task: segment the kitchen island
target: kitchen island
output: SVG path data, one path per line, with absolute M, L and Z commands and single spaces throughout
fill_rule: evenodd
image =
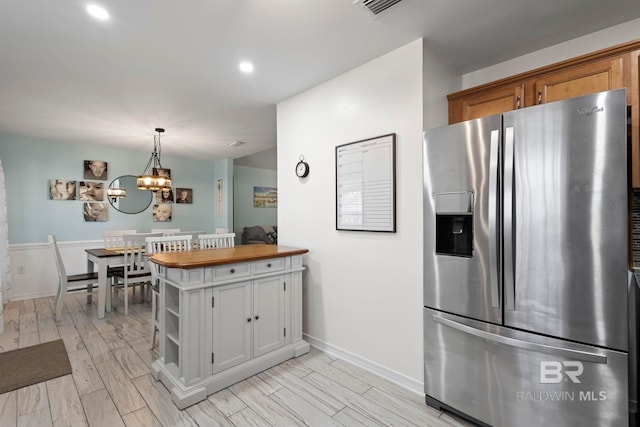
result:
M 152 375 L 167 387 L 175 404 L 182 409 L 206 399 L 209 395 L 291 358 L 299 356 L 309 351 L 309 344 L 302 339 L 302 256 L 308 249 L 269 245 L 242 245 L 230 248 L 154 254 L 150 261 L 156 264 L 160 288 L 158 311 L 160 346 L 160 356 L 152 365 Z

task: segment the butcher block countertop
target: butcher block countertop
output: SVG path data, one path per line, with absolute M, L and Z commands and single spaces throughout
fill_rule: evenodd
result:
M 197 250 L 180 252 L 174 252 L 158 253 L 151 256 L 150 260 L 155 263 L 169 268 L 187 269 L 241 262 L 271 258 L 283 257 L 308 253 L 308 249 L 264 244 L 266 245 L 240 245 L 233 248 L 228 248 Z

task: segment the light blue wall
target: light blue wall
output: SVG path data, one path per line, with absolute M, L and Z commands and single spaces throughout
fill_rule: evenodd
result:
M 151 207 L 139 214 L 131 215 L 121 213 L 109 206 L 109 220 L 105 222 L 84 222 L 82 200 L 71 201 L 49 200 L 49 179 L 83 180 L 83 160 L 103 160 L 108 162 L 108 184 L 112 179 L 125 174 L 136 175 L 142 173 L 151 153 L 151 143 L 149 152 L 137 151 L 123 151 L 108 147 L 86 144 L 78 144 L 6 135 L 0 135 L 0 159 L 3 165 L 6 184 L 9 237 L 9 244 L 46 242 L 48 233 L 55 233 L 60 241 L 93 240 L 102 239 L 103 230 L 133 228 L 143 233 L 153 228 L 180 228 L 184 230 L 198 230 L 213 231 L 216 227 L 216 175 L 214 162 L 174 157 L 165 154 L 162 159 L 164 167 L 171 169 L 173 187 L 193 188 L 193 204 L 173 204 L 172 222 L 153 222 Z
M 234 231 L 236 234 L 236 243 L 240 243 L 241 235 L 244 227 L 259 225 L 277 225 L 277 208 L 253 208 L 253 186 L 260 186 L 277 187 L 277 171 L 273 170 L 255 168 L 243 166 L 234 166 L 234 190 L 233 194 L 234 216 Z

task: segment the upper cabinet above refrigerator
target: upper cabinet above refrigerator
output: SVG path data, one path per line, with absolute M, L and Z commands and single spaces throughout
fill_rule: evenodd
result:
M 623 73 L 625 62 L 630 60 L 630 54 L 623 55 L 552 71 L 547 71 L 542 74 L 528 77 L 521 77 L 517 81 L 505 83 L 494 82 L 498 86 L 485 89 L 475 88 L 449 95 L 450 109 L 449 123 L 454 123 L 506 112 L 531 106 L 543 104 L 599 92 L 626 87 L 625 80 Z
M 532 106 L 619 88 L 627 88 L 627 105 L 629 109 L 630 132 L 632 149 L 630 154 L 632 165 L 631 175 L 633 188 L 640 188 L 640 101 L 640 69 L 639 65 L 640 47 L 640 39 L 526 72 L 448 95 L 450 124 Z

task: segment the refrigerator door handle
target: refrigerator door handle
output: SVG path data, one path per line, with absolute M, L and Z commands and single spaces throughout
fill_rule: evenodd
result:
M 498 191 L 499 143 L 500 131 L 496 129 L 491 131 L 490 142 L 490 164 L 488 213 L 489 239 L 490 248 L 489 253 L 490 287 L 491 291 L 491 303 L 494 308 L 500 308 L 500 302 L 499 265 L 499 252 L 498 242 L 499 236 L 497 224 L 498 224 Z
M 513 216 L 515 208 L 514 191 L 514 127 L 505 127 L 505 134 L 504 161 L 504 182 L 503 186 L 504 190 L 503 199 L 503 232 L 504 240 L 503 244 L 504 252 L 504 278 L 503 278 L 505 297 L 505 308 L 509 310 L 515 310 L 515 293 L 514 242 L 515 233 Z
M 467 334 L 501 344 L 533 351 L 565 357 L 589 362 L 607 364 L 607 356 L 600 354 L 536 343 L 508 337 L 477 329 L 473 327 L 434 314 L 431 318 L 436 322 Z

